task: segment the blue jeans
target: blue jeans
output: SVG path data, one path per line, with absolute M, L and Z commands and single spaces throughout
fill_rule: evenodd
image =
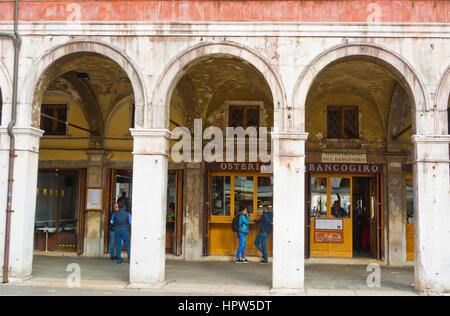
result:
M 130 260 L 130 238 L 129 231 L 115 231 L 116 250 L 116 254 L 118 262 L 122 261 L 121 253 L 123 242 L 125 243 L 126 248 L 127 252 L 128 260 Z
M 237 252 L 236 259 L 244 259 L 245 257 L 246 239 L 247 238 L 246 234 L 239 232 L 238 231 L 239 245 Z
M 114 231 L 109 231 L 110 237 L 110 241 L 109 245 L 110 249 L 110 255 L 112 259 L 114 256 L 114 251 L 115 239 L 115 235 Z
M 259 233 L 256 237 L 255 241 L 255 245 L 258 249 L 262 253 L 264 257 L 264 261 L 268 261 L 267 243 L 267 240 L 269 236 L 269 234 L 265 233 Z

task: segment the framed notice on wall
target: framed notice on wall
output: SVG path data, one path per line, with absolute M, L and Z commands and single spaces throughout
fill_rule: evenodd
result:
M 332 220 L 330 219 L 315 219 L 315 229 L 323 230 L 321 229 L 328 230 L 342 230 L 343 228 L 343 220 L 341 219 Z
M 103 209 L 103 189 L 101 188 L 87 188 L 86 201 L 86 210 L 91 211 L 102 211 Z

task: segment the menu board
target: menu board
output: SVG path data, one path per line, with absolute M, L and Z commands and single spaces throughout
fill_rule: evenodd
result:
M 315 219 L 315 229 L 332 230 L 342 230 L 343 228 L 343 220 L 341 219 Z
M 102 210 L 103 206 L 103 201 L 102 197 L 103 193 L 103 189 L 101 188 L 88 188 L 87 191 L 86 206 L 86 210 Z

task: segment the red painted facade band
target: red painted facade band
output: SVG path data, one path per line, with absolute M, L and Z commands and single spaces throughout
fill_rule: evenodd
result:
M 244 21 L 261 22 L 265 21 L 282 22 L 389 22 L 400 23 L 448 23 L 450 11 L 450 1 L 446 0 L 245 0 L 136 0 L 130 1 L 111 0 L 107 1 L 20 1 L 20 21 L 27 21 Z M 14 1 L 0 1 L 0 21 L 13 21 Z

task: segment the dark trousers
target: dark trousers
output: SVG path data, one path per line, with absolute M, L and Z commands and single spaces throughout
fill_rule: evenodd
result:
M 114 256 L 114 251 L 115 239 L 115 235 L 114 231 L 109 231 L 110 237 L 110 242 L 109 246 L 110 250 L 110 255 L 112 259 Z
M 259 233 L 256 237 L 255 242 L 255 246 L 260 250 L 264 257 L 264 261 L 268 261 L 267 242 L 267 240 L 269 236 L 269 234 L 265 233 Z
M 126 248 L 127 252 L 128 260 L 130 260 L 130 236 L 129 231 L 115 231 L 116 251 L 116 256 L 118 261 L 121 262 L 122 260 L 121 253 L 123 242 L 125 243 Z

